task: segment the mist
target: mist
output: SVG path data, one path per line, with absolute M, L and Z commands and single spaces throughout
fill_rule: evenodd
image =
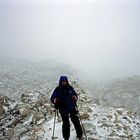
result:
M 140 48 L 140 1 L 138 0 L 74 0 L 19 0 L 0 0 L 0 55 L 3 56 L 22 58 L 34 61 L 39 61 L 51 58 L 70 65 L 87 73 L 93 78 L 97 80 L 104 80 L 123 77 L 127 76 L 138 75 L 140 74 L 140 54 L 139 56 Z

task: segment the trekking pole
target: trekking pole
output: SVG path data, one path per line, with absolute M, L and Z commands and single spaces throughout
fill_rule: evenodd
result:
M 55 125 L 57 112 L 57 109 L 55 109 L 55 114 L 54 119 L 53 130 L 52 139 L 55 139 L 54 135 L 55 129 Z
M 77 104 L 76 106 L 77 110 L 80 122 L 81 122 L 81 127 L 82 125 L 83 132 L 85 136 L 85 140 L 88 140 L 87 137 L 85 129 L 83 124 L 82 121 L 78 108 Z

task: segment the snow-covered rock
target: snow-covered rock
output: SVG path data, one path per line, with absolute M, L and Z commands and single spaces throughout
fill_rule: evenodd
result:
M 0 103 L 0 118 L 5 112 L 5 111 L 2 103 Z M 0 100 L 1 100 L 1 99 L 0 98 Z
M 53 60 L 48 59 L 48 60 L 38 62 L 34 62 L 25 60 L 13 58 L 4 58 L 0 57 L 0 80 L 1 78 L 0 85 L 0 94 L 1 92 L 4 96 L 5 95 L 11 99 L 16 100 L 14 99 L 19 99 L 22 94 L 26 92 L 33 91 L 38 91 L 44 94 L 45 95 L 50 95 L 51 92 L 56 85 L 61 74 L 62 75 L 68 75 L 69 77 L 73 77 L 74 73 L 75 70 L 70 66 L 66 64 L 61 63 Z
M 125 78 L 123 79 L 119 79 L 111 81 L 107 83 L 103 83 L 101 87 L 101 83 L 95 90 L 93 89 L 94 94 L 93 96 L 99 99 L 101 104 L 105 106 L 114 106 L 118 107 L 123 106 L 128 108 L 129 109 L 139 113 L 140 115 L 140 108 L 139 110 L 140 102 L 139 98 L 140 96 L 140 76 L 138 75 L 133 75 L 135 76 Z
M 0 124 L 0 140 L 51 140 L 53 132 L 54 117 L 55 113 L 53 108 L 50 103 L 50 95 L 56 84 L 61 73 L 68 73 L 71 78 L 70 83 L 74 88 L 78 94 L 78 102 L 77 102 L 79 114 L 80 121 L 84 127 L 88 140 L 140 140 L 140 117 L 138 113 L 121 105 L 112 106 L 114 105 L 107 106 L 102 103 L 100 99 L 89 96 L 89 91 L 81 86 L 75 79 L 74 75 L 72 70 L 68 68 L 64 69 L 66 65 L 63 65 L 63 69 L 61 64 L 56 65 L 55 66 L 56 62 L 48 62 L 36 63 L 25 61 L 17 60 L 10 59 L 6 60 L 0 61 L 0 79 L 2 79 L 0 83 L 0 97 L 3 97 L 0 101 L 1 107 L 5 112 L 1 111 Z M 138 76 L 131 78 L 126 80 L 126 82 L 118 82 L 114 84 L 109 87 L 105 87 L 101 90 L 104 94 L 101 93 L 99 96 L 105 95 L 104 100 L 114 101 L 112 100 L 114 99 L 109 97 L 113 91 L 113 97 L 117 92 L 122 93 L 127 89 L 127 91 L 133 91 L 139 101 L 139 95 L 138 91 L 139 87 L 139 80 Z M 59 114 L 56 119 L 55 132 L 55 136 L 56 140 L 62 140 L 62 121 Z M 71 133 L 70 140 L 76 140 L 76 135 L 74 127 L 71 121 Z M 127 92 L 128 98 L 131 99 L 133 98 L 131 93 Z M 12 97 L 12 100 L 7 97 Z M 127 84 L 131 85 L 129 88 Z M 122 98 L 126 100 L 122 95 Z M 9 95 L 5 96 L 2 95 Z

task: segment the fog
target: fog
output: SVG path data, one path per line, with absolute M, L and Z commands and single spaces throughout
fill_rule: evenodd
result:
M 28 60 L 39 61 L 51 58 L 71 65 L 87 73 L 97 80 L 103 80 L 135 75 L 140 73 L 140 1 L 139 0 L 0 0 L 0 55 L 28 59 Z

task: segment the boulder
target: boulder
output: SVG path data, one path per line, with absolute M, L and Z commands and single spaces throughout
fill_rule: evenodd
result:
M 44 123 L 45 119 L 46 118 L 44 118 L 40 119 L 37 123 L 37 125 L 39 125 L 43 123 Z
M 4 115 L 3 114 L 5 113 L 5 111 L 2 104 L 0 104 L 0 117 Z
M 87 113 L 83 113 L 85 114 L 81 114 L 81 119 L 89 119 L 90 117 L 91 116 Z
M 31 109 L 30 105 L 27 104 L 22 102 L 18 102 L 16 106 L 14 108 L 15 110 L 19 110 L 19 111 L 21 115 L 22 118 L 23 116 L 23 118 L 31 114 Z
M 23 124 L 18 124 L 15 128 L 14 138 L 16 139 L 20 139 L 20 137 L 23 137 L 21 136 L 26 135 L 29 130 L 29 127 L 24 125 L 23 127 Z
M 43 114 L 41 112 L 37 112 L 36 115 L 35 113 L 33 119 L 35 124 L 37 124 L 37 122 L 41 119 L 45 118 Z
M 9 128 L 7 132 L 7 136 L 8 138 L 12 138 L 14 134 L 14 129 L 13 128 Z
M 4 97 L 2 96 L 0 96 L 0 104 L 4 105 Z
M 3 115 L 5 112 L 3 105 L 4 105 L 4 97 L 2 96 L 0 96 L 0 117 L 3 116 Z
M 21 117 L 24 117 L 22 118 L 26 117 L 31 114 L 31 109 L 30 108 L 26 108 L 22 110 L 20 110 Z
M 8 122 L 10 124 L 7 126 L 11 128 L 17 125 L 19 122 L 20 124 L 20 119 L 19 118 L 16 118 L 12 119 L 12 120 Z

